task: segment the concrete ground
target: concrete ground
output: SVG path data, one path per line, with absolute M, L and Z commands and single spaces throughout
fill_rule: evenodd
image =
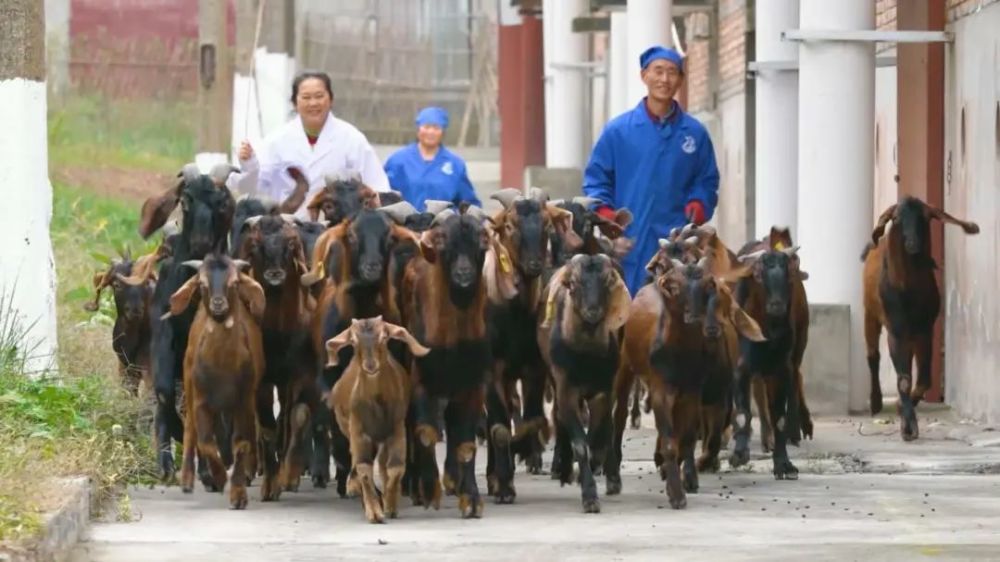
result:
M 487 501 L 483 520 L 460 520 L 454 497 L 445 497 L 441 511 L 426 511 L 403 500 L 400 518 L 381 526 L 365 523 L 359 499 L 337 499 L 331 490 L 313 490 L 307 482 L 299 493 L 286 493 L 278 503 L 262 504 L 253 488 L 247 511 L 229 511 L 224 497 L 199 490 L 187 497 L 176 487 L 132 490 L 135 523 L 96 523 L 72 560 L 130 561 L 231 559 L 244 561 L 382 559 L 429 560 L 655 560 L 674 559 L 805 560 L 1000 559 L 1000 438 L 988 428 L 954 419 L 947 410 L 920 408 L 921 440 L 903 444 L 893 418 L 827 418 L 816 421 L 816 439 L 790 451 L 801 472 L 799 481 L 775 481 L 756 440 L 750 469 L 730 470 L 724 461 L 722 474 L 702 474 L 700 493 L 689 496 L 686 510 L 671 511 L 650 457 L 654 435 L 647 418 L 642 429 L 626 431 L 623 494 L 602 499 L 602 514 L 583 515 L 578 487 L 561 487 L 547 476 L 530 476 L 519 465 L 516 480 L 519 495 L 515 504 L 500 506 Z M 480 447 L 478 458 L 479 487 L 485 490 L 485 451 Z

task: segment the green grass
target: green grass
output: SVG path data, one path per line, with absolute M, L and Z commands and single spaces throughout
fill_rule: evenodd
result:
M 106 166 L 159 171 L 178 169 L 195 155 L 196 132 L 196 109 L 193 103 L 186 101 L 169 102 L 156 100 L 111 100 L 97 95 L 76 95 L 50 107 L 48 118 L 49 156 L 52 166 Z

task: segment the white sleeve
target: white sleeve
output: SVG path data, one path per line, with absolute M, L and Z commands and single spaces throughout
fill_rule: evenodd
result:
M 373 148 L 367 141 L 363 141 L 360 152 L 362 181 L 367 185 L 377 191 L 382 192 L 386 192 L 390 191 L 390 187 L 388 178 L 378 157 Z
M 260 171 L 260 164 L 255 153 L 249 160 L 239 162 L 241 173 L 230 175 L 226 183 L 227 186 L 231 191 L 249 195 L 257 195 L 257 191 Z

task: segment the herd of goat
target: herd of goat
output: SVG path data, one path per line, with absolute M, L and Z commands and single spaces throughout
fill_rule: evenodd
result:
M 647 266 L 648 282 L 632 299 L 622 279 L 619 262 L 632 246 L 624 236 L 632 215 L 623 208 L 611 221 L 592 211 L 594 200 L 549 201 L 542 190 L 503 189 L 491 196 L 503 206 L 493 217 L 477 207 L 430 200 L 422 213 L 392 192 L 377 194 L 353 178 L 327 178 L 325 188 L 308 202 L 309 222 L 290 215 L 305 202 L 308 186 L 300 172 L 289 169 L 298 186 L 284 202 L 234 196 L 224 184 L 233 168 L 221 165 L 204 175 L 191 163 L 181 171 L 177 185 L 143 203 L 139 231 L 144 239 L 162 229 L 160 247 L 150 255 L 117 259 L 94 277 L 96 310 L 101 290 L 111 286 L 118 315 L 112 334 L 124 384 L 135 394 L 144 380 L 155 398 L 155 439 L 162 478 L 175 478 L 172 441 L 183 442 L 180 486 L 191 493 L 196 473 L 206 489 L 222 493 L 228 481 L 230 506 L 245 508 L 248 482 L 259 476 L 262 501 L 278 500 L 283 491 L 296 491 L 306 473 L 317 488 L 330 483 L 332 454 L 338 494 L 360 495 L 369 522 L 396 517 L 403 492 L 418 505 L 439 508 L 442 494 L 456 495 L 462 517 L 481 517 L 484 503 L 474 476 L 477 441 L 486 441 L 488 494 L 499 504 L 515 501 L 515 459 L 520 458 L 532 474 L 542 472 L 542 454 L 554 430 L 553 479 L 581 485 L 584 512 L 600 512 L 595 476 L 605 474 L 607 495 L 621 493 L 622 435 L 628 422 L 638 428 L 643 392 L 658 434 L 653 454 L 673 509 L 686 506 L 686 493 L 698 491 L 698 473 L 720 469 L 720 451 L 733 439 L 732 467 L 749 462 L 752 395 L 760 421 L 762 447 L 771 452 L 776 479 L 797 479 L 786 446 L 814 433 L 800 372 L 810 322 L 802 269 L 788 230 L 777 228 L 733 253 L 711 227 L 690 225 L 673 230 Z M 881 409 L 878 340 L 884 325 L 898 378 L 903 439 L 918 437 L 914 408 L 928 388 L 932 329 L 940 307 L 928 232 L 931 218 L 960 225 L 970 234 L 978 229 L 914 198 L 904 198 L 881 216 L 864 253 L 865 311 L 873 413 Z M 439 472 L 434 445 L 446 440 L 443 474 Z M 167 221 L 180 204 L 180 229 Z M 912 384 L 911 363 L 917 359 L 917 385 Z M 374 482 L 377 458 L 382 487 Z M 551 400 L 552 424 L 544 410 Z

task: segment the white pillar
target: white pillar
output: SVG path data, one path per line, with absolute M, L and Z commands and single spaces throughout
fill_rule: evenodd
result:
M 627 31 L 628 51 L 626 71 L 628 88 L 627 93 L 627 107 L 632 107 L 645 95 L 646 89 L 640 78 L 639 56 L 648 48 L 657 44 L 667 47 L 673 47 L 672 28 L 672 0 L 627 0 Z
M 586 138 L 585 125 L 590 122 L 589 116 L 584 114 L 586 91 L 590 85 L 580 64 L 588 61 L 587 34 L 572 32 L 572 21 L 575 17 L 589 13 L 589 0 L 543 0 L 543 31 L 546 144 L 546 166 L 558 168 L 582 168 L 584 163 Z
M 852 411 L 862 411 L 867 405 L 868 376 L 863 339 L 862 264 L 859 256 L 871 232 L 873 177 L 874 80 L 875 76 L 874 44 L 869 42 L 808 41 L 800 45 L 799 101 L 798 238 L 803 266 L 810 274 L 807 287 L 810 303 L 850 304 L 851 322 L 851 346 L 849 392 L 849 406 Z M 875 17 L 874 0 L 802 0 L 800 7 L 800 28 L 804 30 L 873 30 Z
M 757 236 L 766 236 L 773 225 L 790 227 L 794 241 L 797 237 L 798 161 L 798 70 L 764 70 L 756 74 L 756 116 L 755 211 Z M 781 40 L 781 31 L 799 28 L 799 0 L 756 0 L 756 62 L 798 61 L 798 44 Z
M 609 103 L 608 114 L 609 120 L 627 111 L 630 107 L 628 91 L 629 77 L 629 72 L 638 68 L 637 62 L 629 68 L 628 49 L 628 36 L 627 13 L 623 11 L 611 11 L 610 16 L 610 34 L 608 56 L 608 81 Z

